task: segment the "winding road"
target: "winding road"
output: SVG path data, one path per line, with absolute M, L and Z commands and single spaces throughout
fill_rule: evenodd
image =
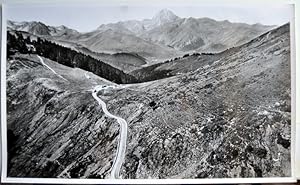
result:
M 117 147 L 117 151 L 111 170 L 111 179 L 118 179 L 120 178 L 119 173 L 120 175 L 120 170 L 122 166 L 122 164 L 125 158 L 126 147 L 127 135 L 127 123 L 124 119 L 114 115 L 110 113 L 107 109 L 106 103 L 100 99 L 97 95 L 97 94 L 100 90 L 104 90 L 110 88 L 114 88 L 114 86 L 107 86 L 97 85 L 93 90 L 93 91 L 92 95 L 102 108 L 103 111 L 108 117 L 116 119 L 120 126 L 119 139 L 118 145 Z

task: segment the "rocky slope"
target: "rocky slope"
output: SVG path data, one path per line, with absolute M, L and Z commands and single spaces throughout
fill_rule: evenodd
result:
M 282 177 L 291 176 L 290 145 L 290 124 L 291 109 L 289 25 L 287 24 L 261 36 L 242 46 L 221 53 L 218 58 L 203 67 L 171 77 L 144 83 L 125 85 L 118 89 L 102 92 L 97 95 L 108 104 L 108 110 L 128 121 L 128 133 L 126 159 L 121 171 L 122 178 L 187 178 Z M 94 85 L 110 83 L 95 76 L 90 79 L 85 77 L 84 71 L 70 73 L 73 69 L 45 59 L 50 66 L 70 82 L 64 81 L 39 64 L 36 55 L 15 55 L 13 61 L 7 61 L 8 104 L 9 167 L 8 176 L 29 177 L 102 178 L 108 178 L 118 140 L 118 126 L 115 120 L 108 119 L 102 112 L 89 91 Z

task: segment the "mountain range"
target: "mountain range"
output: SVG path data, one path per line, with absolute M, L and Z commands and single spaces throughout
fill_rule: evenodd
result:
M 170 10 L 164 9 L 155 14 L 151 19 L 122 21 L 115 23 L 103 24 L 94 30 L 86 33 L 82 33 L 64 26 L 48 26 L 41 22 L 20 22 L 8 21 L 8 29 L 27 32 L 50 39 L 61 44 L 74 48 L 78 47 L 82 47 L 86 48 L 92 52 L 109 54 L 120 53 L 133 53 L 145 58 L 147 63 L 154 63 L 163 61 L 170 58 L 181 56 L 186 53 L 197 52 L 219 52 L 232 47 L 245 43 L 267 31 L 275 27 L 266 25 L 256 24 L 251 25 L 243 23 L 232 23 L 228 21 L 218 21 L 208 18 L 182 18 L 176 15 Z

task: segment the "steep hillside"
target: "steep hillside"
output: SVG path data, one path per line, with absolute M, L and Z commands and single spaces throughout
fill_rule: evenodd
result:
M 291 139 L 291 89 L 289 24 L 263 35 L 240 47 L 223 52 L 217 60 L 198 70 L 167 78 L 144 83 L 124 85 L 116 89 L 99 92 L 98 96 L 107 103 L 107 107 L 112 113 L 125 119 L 128 123 L 128 132 L 126 158 L 121 171 L 122 178 L 208 178 L 261 177 L 286 177 L 291 175 L 290 143 Z M 88 86 L 95 80 L 78 80 L 79 83 L 68 83 L 37 63 L 36 56 L 16 55 L 14 61 L 7 61 L 8 97 L 8 120 L 9 152 L 9 176 L 27 177 L 108 178 L 118 140 L 118 129 L 116 121 L 106 117 L 88 90 Z M 56 62 L 45 60 L 56 70 L 63 70 L 59 73 L 69 80 L 68 73 L 70 69 Z M 102 85 L 102 80 L 95 82 Z
M 80 140 L 79 133 L 75 133 L 73 121 L 78 117 L 78 126 L 88 126 L 81 120 L 84 119 L 89 122 L 92 120 L 89 114 L 83 117 L 79 112 L 84 113 L 87 109 L 90 103 L 94 104 L 91 94 L 92 88 L 99 84 L 112 84 L 112 83 L 93 74 L 77 68 L 70 68 L 53 61 L 43 58 L 45 63 L 58 73 L 56 74 L 42 65 L 37 55 L 17 55 L 12 56 L 12 59 L 7 61 L 7 99 L 8 117 L 7 122 L 8 130 L 9 172 L 9 176 L 21 176 L 27 174 L 27 177 L 33 177 L 39 174 L 43 174 L 39 177 L 53 176 L 59 172 L 58 164 L 56 160 L 51 161 L 44 157 L 45 161 L 40 163 L 41 167 L 35 163 L 44 155 L 31 146 L 47 151 L 58 149 L 53 148 L 49 148 L 54 142 L 59 145 L 61 142 L 53 138 L 49 140 L 50 135 L 62 134 L 63 137 L 68 136 L 58 130 L 69 127 L 72 128 L 69 133 Z M 24 149 L 31 153 L 32 151 L 35 156 L 32 160 L 28 160 L 25 153 L 18 153 Z M 29 166 L 35 165 L 38 168 L 26 169 L 19 168 L 24 165 Z M 95 103 L 95 117 L 92 119 L 97 119 L 96 111 L 99 110 Z M 37 144 L 42 141 L 40 139 L 49 143 L 45 145 Z M 58 77 L 58 75 L 62 75 L 65 80 Z M 81 140 L 85 144 L 90 144 L 85 142 L 87 140 Z M 78 156 L 83 151 L 78 150 Z M 20 155 L 14 159 L 13 155 Z M 44 171 L 35 171 L 40 168 Z

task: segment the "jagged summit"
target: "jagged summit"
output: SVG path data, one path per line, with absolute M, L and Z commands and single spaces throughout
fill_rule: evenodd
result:
M 167 9 L 163 9 L 161 10 L 155 14 L 153 18 L 158 18 L 156 17 L 165 18 L 178 18 L 178 16 L 174 14 L 171 10 Z
M 61 26 L 57 26 L 56 28 L 62 30 L 70 29 L 64 25 L 59 25 Z
M 161 10 L 156 14 L 155 15 L 152 19 L 156 24 L 160 25 L 165 23 L 174 21 L 180 18 L 171 11 L 167 9 L 163 9 Z

